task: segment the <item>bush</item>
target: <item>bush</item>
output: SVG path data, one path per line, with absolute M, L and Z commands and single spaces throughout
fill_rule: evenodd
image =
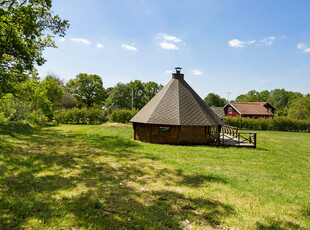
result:
M 299 120 L 286 117 L 279 117 L 281 116 L 267 119 L 260 118 L 260 119 L 238 118 L 227 117 L 224 121 L 225 124 L 237 127 L 241 129 L 256 130 L 267 130 L 280 131 L 301 132 L 310 132 L 310 120 Z
M 43 111 L 37 110 L 34 111 L 27 116 L 26 121 L 32 125 L 39 126 L 45 126 L 47 124 L 48 118 L 41 112 Z
M 110 116 L 110 120 L 111 122 L 124 123 L 129 123 L 130 120 L 137 114 L 138 110 L 131 110 L 121 109 L 117 109 L 112 112 Z
M 74 109 L 70 109 L 64 110 L 66 109 L 56 111 L 55 119 L 56 123 L 71 124 L 99 124 L 104 123 L 108 121 L 108 112 L 100 110 L 101 109 L 91 108 L 80 108 L 82 109 L 76 108 L 72 108 Z
M 15 97 L 11 94 L 6 94 L 0 101 L 0 121 L 3 122 L 25 122 L 35 126 L 45 126 L 47 122 L 47 118 L 44 114 L 41 109 L 36 107 L 32 102 L 23 100 L 20 99 Z

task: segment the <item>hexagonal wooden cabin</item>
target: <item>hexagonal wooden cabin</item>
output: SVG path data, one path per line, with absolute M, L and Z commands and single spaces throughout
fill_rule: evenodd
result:
M 216 142 L 219 138 L 219 134 L 221 127 L 224 123 L 187 83 L 184 79 L 184 74 L 180 73 L 181 68 L 176 68 L 176 73 L 173 73 L 171 81 L 131 119 L 134 131 L 134 139 L 138 141 L 163 144 L 182 145 L 203 145 Z

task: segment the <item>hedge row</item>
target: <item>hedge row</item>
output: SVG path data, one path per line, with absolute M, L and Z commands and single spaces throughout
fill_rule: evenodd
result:
M 99 109 L 93 108 L 88 108 L 90 109 L 84 108 L 80 109 L 78 108 L 75 108 L 71 109 L 65 110 L 60 110 L 56 111 L 55 120 L 57 123 L 68 124 L 99 124 L 104 123 L 108 121 L 108 113 Z
M 131 119 L 131 118 L 137 114 L 138 110 L 133 110 L 117 109 L 112 112 L 110 116 L 110 120 L 111 122 L 124 123 L 128 123 Z
M 237 127 L 241 129 L 256 130 L 267 130 L 280 131 L 301 132 L 310 132 L 310 120 L 299 120 L 286 117 L 275 117 L 272 119 L 260 119 L 238 118 L 231 118 L 229 117 L 224 120 L 224 124 Z
M 60 110 L 56 111 L 55 120 L 57 123 L 68 124 L 101 124 L 106 122 L 110 120 L 111 122 L 124 123 L 128 123 L 130 120 L 138 111 L 136 110 L 130 111 L 132 110 L 124 110 L 118 109 L 113 111 L 111 114 L 107 111 L 103 111 L 99 109 L 92 108 L 86 109 L 88 108 L 77 109 L 79 108 L 75 108 L 71 109 L 65 110 Z

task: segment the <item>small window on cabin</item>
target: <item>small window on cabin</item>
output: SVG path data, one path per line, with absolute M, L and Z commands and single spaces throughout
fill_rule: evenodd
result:
M 218 131 L 218 127 L 214 126 L 216 127 L 210 127 L 210 132 L 209 130 L 210 134 L 216 134 Z
M 232 107 L 228 107 L 228 114 L 232 114 Z
M 271 114 L 272 112 L 272 108 L 268 108 L 268 110 Z
M 158 127 L 158 134 L 170 134 L 170 127 Z

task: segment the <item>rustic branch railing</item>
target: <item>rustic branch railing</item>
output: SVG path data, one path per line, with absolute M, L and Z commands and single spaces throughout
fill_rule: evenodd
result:
M 250 132 L 248 133 L 239 133 L 237 134 L 238 142 L 239 147 L 241 145 L 239 144 L 246 143 L 253 144 L 254 146 L 252 147 L 256 148 L 256 133 Z
M 238 128 L 236 127 L 225 125 L 221 127 L 221 133 L 224 133 L 234 137 L 237 137 L 238 133 Z
M 256 133 L 251 132 L 247 133 L 240 133 L 238 132 L 238 128 L 232 126 L 228 126 L 224 125 L 223 127 L 222 125 L 221 131 L 220 133 L 216 132 L 216 133 L 209 134 L 212 140 L 214 141 L 210 142 L 215 145 L 229 146 L 248 147 L 252 147 L 256 148 Z

